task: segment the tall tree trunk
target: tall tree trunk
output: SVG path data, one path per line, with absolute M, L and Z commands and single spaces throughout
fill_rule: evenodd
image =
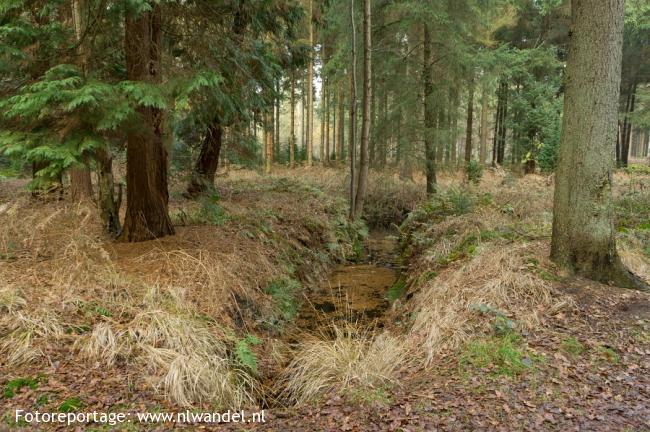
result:
M 265 155 L 265 166 L 264 170 L 265 174 L 270 174 L 272 170 L 273 159 L 274 149 L 274 121 L 273 108 L 265 110 L 264 116 L 264 133 Z
M 330 94 L 329 87 L 328 84 L 325 88 L 325 162 L 329 164 L 330 158 Z
M 87 164 L 87 155 L 83 155 L 84 165 L 79 167 L 70 168 L 70 189 L 72 202 L 89 201 L 93 199 L 93 193 L 91 177 L 91 172 Z M 77 52 L 79 60 L 79 68 L 85 76 L 87 65 L 87 57 L 86 44 L 82 41 L 84 29 L 86 25 L 83 21 L 83 17 L 86 16 L 85 5 L 82 0 L 72 0 L 72 12 L 75 34 L 75 38 L 78 45 Z
M 208 129 L 203 139 L 199 156 L 196 161 L 186 191 L 186 197 L 193 198 L 213 188 L 214 186 L 214 178 L 217 170 L 222 144 L 222 139 L 223 129 L 219 121 L 215 119 Z
M 487 89 L 483 86 L 482 95 L 482 105 L 481 109 L 480 130 L 480 140 L 479 159 L 481 164 L 484 164 L 486 161 L 487 150 L 488 132 L 488 110 L 489 110 Z
M 313 0 L 309 0 L 309 12 L 308 19 L 310 48 L 308 68 L 307 97 L 307 115 L 308 119 L 307 124 L 307 164 L 309 167 L 313 166 L 313 122 L 314 118 L 313 114 L 314 110 L 313 91 L 314 67 L 314 40 L 313 7 Z
M 424 22 L 424 53 L 423 57 L 424 113 L 425 135 L 424 139 L 425 147 L 426 179 L 426 189 L 427 195 L 433 195 L 436 191 L 437 180 L 436 177 L 436 153 L 435 144 L 433 137 L 436 127 L 436 113 L 433 106 L 434 102 L 432 99 L 433 93 L 433 84 L 431 66 L 432 59 L 431 46 L 431 37 L 428 25 Z
M 337 160 L 341 161 L 344 160 L 344 154 L 345 132 L 345 96 L 344 92 L 341 88 L 343 84 L 342 83 L 339 85 L 338 96 L 338 106 L 339 114 L 337 148 Z
M 302 84 L 301 99 L 301 147 L 300 158 L 302 158 L 306 148 L 307 137 L 306 112 L 306 90 L 305 81 L 303 76 Z
M 357 89 L 356 74 L 357 76 L 356 39 L 355 7 L 354 0 L 350 0 L 350 10 L 352 38 L 351 45 L 351 66 L 352 72 L 349 77 L 350 83 L 349 128 L 349 145 L 350 179 L 350 211 L 349 218 L 354 220 L 356 216 L 356 117 Z
M 606 283 L 611 282 L 627 287 L 642 287 L 643 283 L 623 266 L 616 249 L 613 206 L 612 201 L 613 151 L 618 113 L 617 106 L 620 88 L 624 14 L 624 0 L 572 0 L 571 41 L 566 71 L 566 83 L 563 124 L 556 180 L 551 257 L 559 265 L 580 275 Z
M 112 169 L 112 156 L 103 148 L 95 151 L 95 157 L 97 165 L 98 189 L 98 203 L 104 230 L 115 237 L 120 233 L 121 227 L 119 217 L 119 211 L 121 206 L 122 196 L 122 184 L 118 185 L 117 195 L 116 197 L 114 177 Z
M 295 98 L 295 88 L 296 84 L 295 79 L 295 72 L 293 71 L 291 72 L 290 109 L 290 127 L 289 150 L 289 157 L 290 167 L 293 168 L 295 167 L 295 146 L 296 142 L 295 131 L 295 107 L 296 103 Z
M 464 159 L 466 163 L 470 163 L 472 156 L 472 144 L 473 126 L 474 104 L 474 80 L 473 75 L 470 80 L 469 87 L 468 101 L 467 110 L 467 125 L 466 129 L 465 152 Z
M 321 165 L 325 165 L 326 163 L 325 149 L 326 133 L 325 126 L 326 122 L 325 118 L 326 112 L 326 87 L 325 82 L 323 82 L 321 91 L 320 112 L 320 140 L 319 157 Z
M 330 100 L 331 104 L 332 124 L 332 132 L 331 130 L 332 138 L 332 146 L 331 150 L 332 154 L 333 161 L 339 161 L 337 150 L 337 146 L 338 142 L 337 138 L 337 127 L 339 119 L 337 113 L 337 100 L 338 94 L 337 96 L 333 92 Z
M 203 139 L 199 157 L 195 163 L 186 191 L 186 197 L 196 197 L 214 187 L 214 178 L 217 170 L 222 148 L 222 141 L 223 125 L 219 117 L 215 116 L 214 120 L 206 129 L 205 138 Z M 241 45 L 243 36 L 246 30 L 248 24 L 249 18 L 245 10 L 245 0 L 240 1 L 233 20 L 232 29 L 232 33 L 235 37 L 236 43 Z M 256 123 L 254 115 L 253 126 L 253 134 L 257 139 Z M 230 124 L 237 124 L 236 120 Z
M 280 141 L 280 120 L 281 100 L 280 96 L 281 88 L 281 84 L 279 80 L 276 83 L 275 111 L 274 128 L 274 160 L 278 160 L 280 157 L 281 146 Z
M 364 40 L 364 75 L 363 73 L 364 89 L 362 119 L 362 137 L 360 151 L 360 159 L 358 183 L 355 207 L 355 219 L 359 218 L 363 211 L 368 179 L 369 163 L 369 151 L 371 111 L 372 89 L 372 77 L 371 52 L 372 48 L 371 29 L 371 0 L 364 0 L 363 28 Z
M 167 152 L 163 142 L 162 133 L 163 114 L 160 109 L 140 106 L 137 110 L 141 117 L 140 128 L 128 131 L 127 137 L 127 206 L 124 227 L 120 237 L 122 241 L 134 242 L 148 240 L 174 234 L 174 229 L 168 214 L 167 165 Z M 161 80 L 160 60 L 161 40 L 161 7 L 158 3 L 150 2 L 150 9 L 137 15 L 132 11 L 127 11 L 125 26 L 125 52 L 128 80 L 157 83 Z
M 632 125 L 629 120 L 629 116 L 633 113 L 635 109 L 636 95 L 636 91 L 637 85 L 635 81 L 630 87 L 629 94 L 629 104 L 627 112 L 625 114 L 624 126 L 623 131 L 623 137 L 620 148 L 620 156 L 621 166 L 626 167 L 628 166 L 630 144 L 631 138 Z

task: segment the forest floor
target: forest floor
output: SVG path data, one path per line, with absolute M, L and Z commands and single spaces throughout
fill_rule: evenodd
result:
M 406 182 L 390 174 L 373 174 L 366 213 L 369 226 L 347 223 L 343 169 L 280 170 L 269 178 L 242 169 L 217 177 L 218 192 L 195 203 L 182 198 L 181 181 L 170 193 L 170 212 L 177 229 L 176 236 L 138 244 L 115 243 L 103 236 L 95 211 L 89 206 L 33 199 L 24 190 L 25 180 L 0 180 L 0 398 L 1 430 L 34 430 L 37 425 L 14 421 L 14 411 L 133 412 L 224 411 L 230 409 L 265 410 L 265 423 L 202 425 L 125 423 L 118 425 L 39 425 L 42 430 L 167 430 L 172 428 L 234 430 L 559 430 L 650 430 L 650 295 L 565 276 L 548 260 L 553 178 L 535 175 L 519 177 L 500 171 L 488 171 L 479 185 L 465 184 L 460 174 L 442 174 L 439 196 L 425 201 L 421 178 Z M 616 173 L 616 203 L 620 253 L 626 264 L 640 276 L 650 281 L 650 174 L 641 168 Z

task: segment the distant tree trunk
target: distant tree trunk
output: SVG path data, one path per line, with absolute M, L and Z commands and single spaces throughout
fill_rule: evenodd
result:
M 357 101 L 356 64 L 356 34 L 355 9 L 354 0 L 350 0 L 350 10 L 352 39 L 351 44 L 351 66 L 352 72 L 349 77 L 350 81 L 349 132 L 349 145 L 350 179 L 350 210 L 349 219 L 354 220 L 356 216 L 356 105 Z
M 111 235 L 116 236 L 120 233 L 121 227 L 119 217 L 119 211 L 121 206 L 122 196 L 122 184 L 118 185 L 117 197 L 115 194 L 115 184 L 112 169 L 112 156 L 104 149 L 100 149 L 95 152 L 95 157 L 97 165 L 98 189 L 98 203 L 100 211 L 100 215 L 103 225 L 105 231 Z
M 270 174 L 272 170 L 274 147 L 273 149 L 274 133 L 274 117 L 272 109 L 265 110 L 264 116 L 264 133 L 265 155 L 265 168 L 264 170 L 265 174 Z
M 306 148 L 307 136 L 306 113 L 306 90 L 305 81 L 304 78 L 302 84 L 301 99 L 301 147 L 300 158 L 302 158 Z
M 458 113 L 460 104 L 458 91 L 454 88 L 452 88 L 450 98 L 452 105 L 452 110 L 448 110 L 448 123 L 450 132 L 450 135 L 447 146 L 448 151 L 447 156 L 447 160 L 450 164 L 450 165 L 455 167 L 457 162 L 458 146 L 458 123 L 459 113 Z
M 280 96 L 281 88 L 281 84 L 279 80 L 276 83 L 275 111 L 274 128 L 275 135 L 274 136 L 274 160 L 279 159 L 280 157 L 281 146 L 280 141 L 280 120 L 281 100 Z
M 307 124 L 307 164 L 309 167 L 313 166 L 313 113 L 314 109 L 313 92 L 314 66 L 314 36 L 313 13 L 313 0 L 309 0 L 309 12 L 308 19 L 310 48 L 308 68 L 307 97 L 307 115 L 308 119 Z
M 331 156 L 334 161 L 339 161 L 337 150 L 338 141 L 337 132 L 338 121 L 339 121 L 337 114 L 337 99 L 338 95 L 333 93 L 330 100 L 330 104 L 332 119 L 332 128 L 331 132 L 332 144 L 331 152 L 332 152 Z
M 433 140 L 433 136 L 436 126 L 436 113 L 433 104 L 432 96 L 433 92 L 433 84 L 431 66 L 431 38 L 430 31 L 426 22 L 424 25 L 424 54 L 423 58 L 424 112 L 425 135 L 424 139 L 425 147 L 426 177 L 426 189 L 427 195 L 433 195 L 436 191 L 437 180 L 436 177 L 436 154 L 435 143 Z
M 468 102 L 467 111 L 467 125 L 466 129 L 465 152 L 464 159 L 466 163 L 470 163 L 472 156 L 472 144 L 473 126 L 474 104 L 474 81 L 473 76 L 470 81 L 469 88 Z
M 480 163 L 483 164 L 486 162 L 487 151 L 488 129 L 488 112 L 489 108 L 488 103 L 488 96 L 487 91 L 485 87 L 483 87 L 482 94 L 482 103 L 480 125 L 480 144 L 479 155 Z
M 362 137 L 360 151 L 360 159 L 358 183 L 355 207 L 355 212 L 354 219 L 359 218 L 363 211 L 368 179 L 369 165 L 369 151 L 371 111 L 372 89 L 372 79 L 371 52 L 372 48 L 371 29 L 371 0 L 364 0 L 364 18 L 363 23 L 364 45 L 364 72 L 363 76 L 364 86 L 362 121 Z
M 507 131 L 505 121 L 506 123 L 507 111 L 507 99 L 508 85 L 506 79 L 501 79 L 497 93 L 497 99 L 498 99 L 495 123 L 494 145 L 493 152 L 493 165 L 502 165 L 504 161 Z
M 291 74 L 290 112 L 290 127 L 289 150 L 289 157 L 290 167 L 293 168 L 295 167 L 295 146 L 296 142 L 295 131 L 295 107 L 296 103 L 295 98 L 295 72 L 292 71 Z
M 325 105 L 325 162 L 328 163 L 330 162 L 330 95 L 329 86 L 325 86 L 325 102 L 324 100 Z
M 624 17 L 624 0 L 572 0 L 571 42 L 567 64 L 563 123 L 555 192 L 551 257 L 559 265 L 580 275 L 606 283 L 611 282 L 624 287 L 648 288 L 622 265 L 616 249 L 612 195 L 613 148 L 618 114 L 617 103 L 619 99 Z
M 629 120 L 629 116 L 634 112 L 635 108 L 637 83 L 635 82 L 630 85 L 628 97 L 628 104 L 627 104 L 622 133 L 622 140 L 620 144 L 620 166 L 624 167 L 628 166 L 629 155 L 631 136 L 632 125 Z
M 186 191 L 186 196 L 192 198 L 200 195 L 214 187 L 214 178 L 217 170 L 222 144 L 222 137 L 223 129 L 219 121 L 215 120 L 206 131 L 206 135 L 203 139 L 199 156 L 196 161 Z
M 163 112 L 156 108 L 140 106 L 137 110 L 141 118 L 139 128 L 128 131 L 127 146 L 127 206 L 124 227 L 120 237 L 121 241 L 134 242 L 148 240 L 174 234 L 174 229 L 168 214 L 167 165 L 167 152 L 163 143 L 162 132 Z M 128 80 L 156 83 L 161 80 L 160 60 L 161 42 L 161 7 L 158 3 L 150 2 L 150 9 L 137 15 L 132 11 L 126 13 L 125 32 L 125 52 Z
M 326 163 L 325 149 L 326 133 L 325 129 L 326 121 L 325 117 L 326 115 L 326 85 L 323 81 L 322 85 L 320 107 L 320 138 L 319 157 L 321 165 L 325 165 Z
M 344 160 L 344 153 L 345 131 L 345 95 L 343 90 L 341 89 L 342 85 L 340 84 L 338 94 L 338 105 L 339 115 L 337 147 L 337 160 L 341 161 Z

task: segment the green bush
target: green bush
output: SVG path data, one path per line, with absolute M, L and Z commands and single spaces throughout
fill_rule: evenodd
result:
M 468 181 L 473 183 L 477 185 L 479 184 L 483 175 L 483 168 L 482 164 L 475 160 L 472 160 L 466 164 L 465 169 L 465 173 Z
M 300 282 L 291 278 L 285 277 L 271 281 L 266 289 L 266 293 L 272 297 L 279 312 L 281 318 L 285 321 L 289 321 L 294 318 L 298 310 L 298 304 L 295 297 L 301 288 Z

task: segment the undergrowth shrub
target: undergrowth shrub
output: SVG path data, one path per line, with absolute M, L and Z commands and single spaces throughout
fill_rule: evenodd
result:
M 465 165 L 465 174 L 468 181 L 477 185 L 479 184 L 483 175 L 483 165 L 476 160 L 472 160 Z
M 414 210 L 418 203 L 425 199 L 425 195 L 423 189 L 418 185 L 412 182 L 401 180 L 385 174 L 376 174 L 371 176 L 369 182 L 363 210 L 363 216 L 370 227 L 388 227 L 401 224 L 409 213 Z

